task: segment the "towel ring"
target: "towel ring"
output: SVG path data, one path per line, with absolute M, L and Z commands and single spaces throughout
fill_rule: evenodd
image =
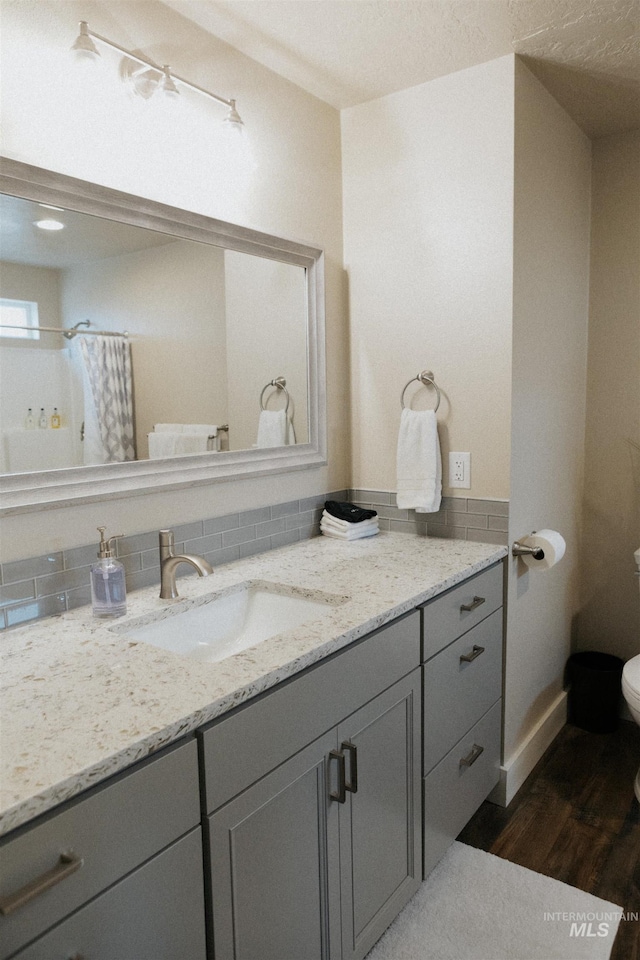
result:
M 260 396 L 260 407 L 263 411 L 266 409 L 263 402 L 264 395 L 268 388 L 272 386 L 280 390 L 284 391 L 287 400 L 285 409 L 285 413 L 288 412 L 290 401 L 290 396 L 286 388 L 286 381 L 284 377 L 277 377 L 267 383 L 263 389 Z
M 412 382 L 417 381 L 426 386 L 430 385 L 435 389 L 437 397 L 437 401 L 433 411 L 436 412 L 440 405 L 441 396 L 440 391 L 434 380 L 434 374 L 430 371 L 422 371 L 422 372 L 408 381 L 401 393 L 401 408 L 405 410 L 404 397 L 406 391 Z

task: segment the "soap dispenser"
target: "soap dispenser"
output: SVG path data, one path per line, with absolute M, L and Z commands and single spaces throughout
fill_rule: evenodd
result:
M 106 527 L 97 527 L 101 535 L 97 562 L 91 565 L 90 575 L 93 616 L 101 618 L 111 618 L 123 616 L 126 612 L 126 591 L 125 572 L 122 563 L 115 558 L 115 548 L 114 543 L 122 534 L 113 536 L 106 541 L 104 534 Z

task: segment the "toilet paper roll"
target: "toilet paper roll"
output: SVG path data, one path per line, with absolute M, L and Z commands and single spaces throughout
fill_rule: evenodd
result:
M 566 542 L 559 532 L 548 529 L 543 529 L 520 540 L 524 545 L 542 548 L 544 552 L 544 558 L 536 559 L 531 555 L 523 555 L 522 559 L 531 570 L 546 570 L 554 566 L 564 555 L 566 548 Z

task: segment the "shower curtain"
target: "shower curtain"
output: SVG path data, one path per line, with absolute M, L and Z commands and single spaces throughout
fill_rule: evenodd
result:
M 129 342 L 123 337 L 87 336 L 79 335 L 76 340 L 83 377 L 84 407 L 84 464 L 94 464 L 136 460 L 134 436 L 131 350 Z

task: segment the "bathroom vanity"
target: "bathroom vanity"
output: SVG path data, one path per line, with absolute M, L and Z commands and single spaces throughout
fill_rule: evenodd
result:
M 170 609 L 148 590 L 131 596 L 131 615 L 111 629 L 80 610 L 6 635 L 8 674 L 23 685 L 23 710 L 5 704 L 14 752 L 2 804 L 0 863 L 0 957 L 33 960 L 78 958 L 184 960 L 307 960 L 364 957 L 498 780 L 501 724 L 503 547 L 385 533 L 350 545 L 319 538 L 219 569 L 211 581 L 181 580 L 180 593 L 192 604 L 238 583 L 266 580 L 310 593 L 325 591 L 336 599 L 329 613 L 217 664 L 201 663 L 127 638 L 128 624 L 149 621 Z M 79 701 L 69 710 L 59 696 L 74 681 Z M 40 676 L 49 676 L 50 690 L 40 691 Z

